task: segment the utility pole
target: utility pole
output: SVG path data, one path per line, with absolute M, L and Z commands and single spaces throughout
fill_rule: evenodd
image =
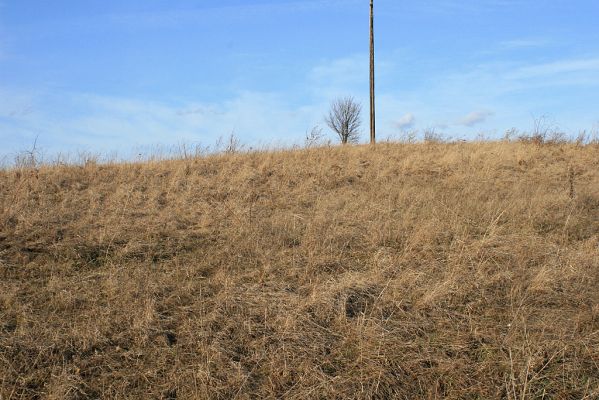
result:
M 374 9 L 373 0 L 370 0 L 370 143 L 374 145 L 376 141 L 375 118 L 375 67 L 374 44 Z

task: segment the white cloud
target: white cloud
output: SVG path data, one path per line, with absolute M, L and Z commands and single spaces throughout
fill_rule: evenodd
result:
M 301 142 L 307 129 L 322 122 L 331 100 L 338 95 L 354 95 L 364 106 L 363 130 L 367 126 L 368 72 L 367 54 L 358 54 L 316 65 L 306 76 L 300 93 L 242 92 L 226 100 L 210 102 L 171 102 L 88 94 L 15 90 L 0 90 L 0 140 L 3 144 L 0 154 L 26 147 L 36 135 L 40 134 L 40 144 L 52 151 L 70 151 L 79 148 L 102 152 L 119 149 L 125 153 L 137 146 L 186 142 L 213 144 L 218 137 L 234 132 L 244 142 L 252 145 Z M 552 79 L 532 79 L 523 77 L 533 73 L 540 77 L 571 70 L 568 78 L 592 80 L 597 75 L 594 71 L 598 58 L 583 59 L 564 59 L 544 64 L 499 63 L 480 65 L 453 73 L 443 70 L 427 81 L 404 89 L 393 80 L 398 71 L 389 74 L 377 89 L 377 134 L 383 137 L 403 128 L 435 126 L 451 135 L 473 133 L 469 128 L 477 127 L 496 113 L 502 116 L 502 121 L 493 121 L 493 128 L 500 132 L 512 126 L 529 126 L 531 113 L 553 113 L 562 126 L 574 129 L 592 125 L 591 117 L 596 98 L 595 92 L 588 90 L 585 103 L 565 101 L 558 96 L 538 96 L 535 89 L 545 87 L 559 94 L 560 75 L 549 75 Z M 411 110 L 398 119 L 397 110 Z M 385 60 L 381 58 L 382 74 L 385 75 Z M 292 103 L 298 96 L 304 96 L 300 103 Z
M 440 14 L 454 14 L 465 15 L 483 12 L 493 12 L 513 6 L 522 2 L 524 0 L 479 0 L 475 2 L 459 0 L 437 0 L 435 1 L 429 1 L 413 2 L 413 7 L 417 7 L 418 10 L 423 10 L 429 13 Z M 398 12 L 405 9 L 411 2 L 406 3 L 394 2 L 394 4 L 387 6 L 394 11 Z
M 538 38 L 522 38 L 518 39 L 514 39 L 501 42 L 500 45 L 501 48 L 509 50 L 516 49 L 533 48 L 544 47 L 550 44 L 549 40 Z
M 513 79 L 521 79 L 546 77 L 554 75 L 588 72 L 599 72 L 599 58 L 589 58 L 587 59 L 570 59 L 560 60 L 553 62 L 534 65 L 524 66 L 515 70 L 509 77 Z
M 313 13 L 326 8 L 334 8 L 338 12 L 340 7 L 351 7 L 351 2 L 347 0 L 300 0 L 283 2 L 271 0 L 251 3 L 227 4 L 200 2 L 191 7 L 175 6 L 167 12 L 163 10 L 142 12 L 113 14 L 107 16 L 109 21 L 118 25 L 139 28 L 152 28 L 174 26 L 180 26 L 184 24 L 194 24 L 215 21 L 241 21 L 262 18 L 274 18 L 278 15 L 294 13 Z M 354 4 L 357 0 L 353 0 Z
M 416 119 L 414 114 L 412 113 L 408 113 L 404 115 L 397 121 L 396 126 L 400 129 L 408 129 L 412 128 L 415 124 Z
M 489 111 L 478 111 L 467 114 L 464 118 L 459 121 L 459 125 L 468 126 L 466 127 L 471 127 L 484 122 L 490 117 L 494 115 L 494 113 Z
M 74 93 L 66 95 L 47 94 L 39 99 L 27 114 L 4 114 L 4 119 L 0 118 L 0 140 L 6 140 L 11 143 L 14 151 L 26 145 L 39 133 L 40 143 L 51 152 L 79 149 L 103 152 L 120 149 L 126 153 L 134 148 L 156 145 L 171 145 L 183 142 L 189 142 L 213 145 L 219 137 L 227 136 L 233 132 L 244 143 L 255 145 L 300 142 L 306 129 L 319 123 L 322 118 L 323 106 L 308 105 L 296 107 L 288 105 L 280 95 L 270 93 L 245 92 L 224 102 L 216 103 L 169 104 L 145 100 Z M 15 108 L 7 104 L 2 109 L 10 110 Z M 61 109 L 69 110 L 68 114 L 60 113 Z M 49 103 L 55 108 L 46 108 Z
M 351 56 L 324 62 L 314 67 L 309 73 L 308 80 L 310 86 L 316 95 L 323 96 L 328 98 L 340 95 L 348 94 L 347 91 L 356 91 L 368 84 L 368 54 L 356 54 Z
M 329 99 L 341 95 L 352 95 L 359 98 L 359 93 L 368 92 L 369 78 L 369 74 L 368 53 L 355 53 L 355 54 L 336 59 L 325 60 L 312 68 L 309 72 L 306 81 L 307 86 L 316 97 Z M 381 82 L 390 77 L 393 78 L 397 73 L 394 62 L 388 59 L 378 58 L 376 65 L 377 91 L 383 88 Z
M 4 89 L 0 86 L 0 118 L 12 118 L 17 119 L 22 118 L 31 113 L 36 102 L 37 97 L 36 92 L 23 90 L 19 91 Z

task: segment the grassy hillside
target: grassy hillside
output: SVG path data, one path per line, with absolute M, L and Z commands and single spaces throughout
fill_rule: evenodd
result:
M 397 398 L 402 399 L 599 399 L 599 146 L 498 143 L 400 144 L 225 155 L 150 163 L 46 167 L 0 171 L 0 398 L 81 399 L 85 398 L 228 399 L 280 398 L 291 399 Z

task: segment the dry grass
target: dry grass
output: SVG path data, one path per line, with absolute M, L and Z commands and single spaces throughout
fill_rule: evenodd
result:
M 396 398 L 401 399 L 599 399 L 599 147 L 495 142 L 367 146 L 237 154 L 139 164 L 62 166 L 0 171 L 0 398 L 81 399 L 85 398 L 240 399 L 267 398 L 304 399 Z

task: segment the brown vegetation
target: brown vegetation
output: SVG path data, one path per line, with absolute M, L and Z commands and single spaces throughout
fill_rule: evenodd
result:
M 0 171 L 0 398 L 81 399 L 85 398 L 240 399 L 267 398 L 304 399 L 394 398 L 403 399 L 599 399 L 599 149 L 598 145 L 500 143 L 396 144 L 223 155 L 148 163 L 46 167 Z

